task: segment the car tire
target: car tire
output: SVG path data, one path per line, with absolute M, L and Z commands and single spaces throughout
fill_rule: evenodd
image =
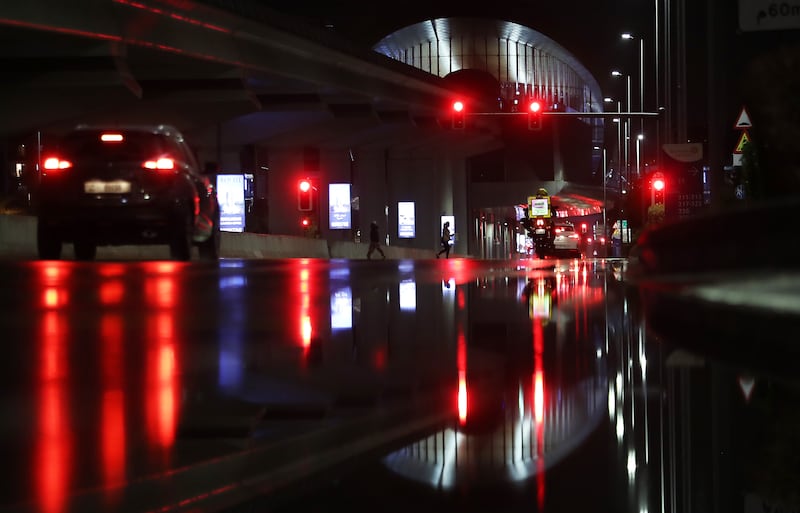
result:
M 39 259 L 48 260 L 59 260 L 61 257 L 63 243 L 57 230 L 47 225 L 47 223 L 40 220 L 37 224 L 37 250 Z
M 76 239 L 73 244 L 75 259 L 82 261 L 91 261 L 95 259 L 97 247 L 96 244 L 89 240 L 83 239 Z
M 175 221 L 172 231 L 169 245 L 170 251 L 170 257 L 174 260 L 185 261 L 189 261 L 191 257 L 192 239 L 193 225 L 191 216 L 187 214 L 180 214 Z
M 219 212 L 218 210 L 214 220 L 214 224 L 211 231 L 211 234 L 208 239 L 198 244 L 198 249 L 200 260 L 215 261 L 219 259 L 220 252 L 221 236 L 219 228 Z

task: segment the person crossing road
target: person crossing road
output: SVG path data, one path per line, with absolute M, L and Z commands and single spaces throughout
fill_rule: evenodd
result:
M 441 240 L 442 249 L 437 253 L 436 257 L 437 259 L 443 254 L 445 254 L 445 258 L 449 258 L 449 255 L 451 247 L 450 241 L 451 235 L 449 228 L 450 223 L 447 220 L 444 224 L 442 229 Z

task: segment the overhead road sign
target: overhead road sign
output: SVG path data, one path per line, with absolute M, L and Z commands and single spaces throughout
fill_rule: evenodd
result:
M 774 0 L 739 0 L 739 26 L 742 31 L 756 31 L 787 30 L 800 28 L 800 3 L 787 1 L 778 3 Z

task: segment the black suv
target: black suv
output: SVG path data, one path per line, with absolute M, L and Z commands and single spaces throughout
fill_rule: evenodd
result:
M 215 260 L 220 256 L 219 209 L 215 187 L 209 176 L 203 174 L 193 153 L 182 136 L 173 126 L 79 126 L 60 140 L 56 147 L 43 151 L 41 163 L 41 181 L 35 198 L 38 218 L 37 237 L 38 254 L 41 259 L 60 259 L 64 242 L 73 242 L 76 260 L 93 260 L 98 245 L 169 244 L 171 258 L 190 261 L 192 246 L 197 245 L 200 259 Z

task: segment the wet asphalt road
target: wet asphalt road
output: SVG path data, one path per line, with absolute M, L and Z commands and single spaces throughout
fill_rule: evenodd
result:
M 735 359 L 710 358 L 649 332 L 638 290 L 627 285 L 625 260 L 478 261 L 462 259 L 417 261 L 225 260 L 218 263 L 153 261 L 44 262 L 0 261 L 0 328 L 6 353 L 2 361 L 2 455 L 11 474 L 0 487 L 1 510 L 55 513 L 74 511 L 367 511 L 681 511 L 708 506 L 742 507 L 747 500 L 776 505 L 780 499 L 765 499 L 764 473 L 752 473 L 754 465 L 781 465 L 769 458 L 776 439 L 790 449 L 794 440 L 764 436 L 793 425 L 797 403 L 796 383 L 754 372 Z

